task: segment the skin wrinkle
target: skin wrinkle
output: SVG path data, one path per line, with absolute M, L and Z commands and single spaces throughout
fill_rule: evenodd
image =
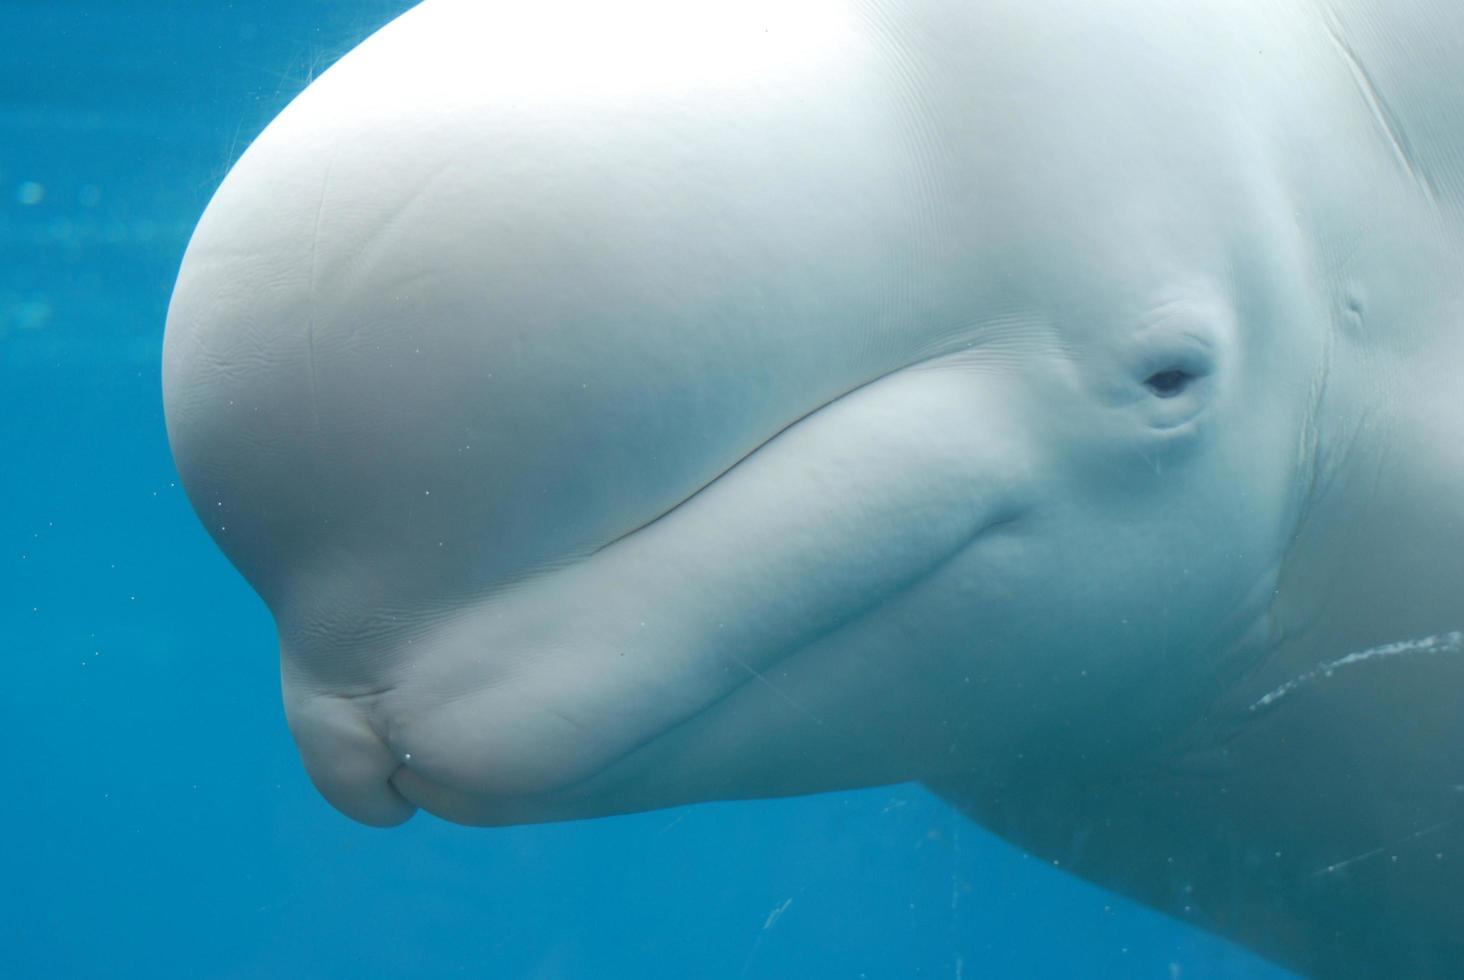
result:
M 1335 7 L 1326 3 L 1321 9 L 1327 32 L 1337 52 L 1345 64 L 1355 84 L 1357 92 L 1366 106 L 1380 134 L 1387 143 L 1397 163 L 1423 195 L 1432 210 L 1437 207 L 1438 195 L 1431 178 L 1419 161 L 1404 130 L 1365 66 L 1343 34 Z
M 1318 370 L 1309 383 L 1311 392 L 1301 428 L 1297 447 L 1299 459 L 1298 471 L 1305 482 L 1305 490 L 1300 494 L 1298 510 L 1292 529 L 1286 537 L 1287 544 L 1277 564 L 1277 587 L 1273 592 L 1266 614 L 1273 624 L 1272 649 L 1279 645 L 1285 628 L 1279 607 L 1286 579 L 1286 568 L 1294 562 L 1295 552 L 1313 518 L 1316 506 L 1331 487 L 1332 476 L 1339 472 L 1341 461 L 1325 475 L 1327 459 L 1322 450 L 1322 437 L 1319 420 L 1326 397 L 1332 362 L 1334 339 L 1333 331 L 1329 330 L 1324 334 L 1323 353 Z
M 390 243 L 392 231 L 410 216 L 416 207 L 430 198 L 430 192 L 445 178 L 451 165 L 444 163 L 427 171 L 420 180 L 410 185 L 407 196 L 394 204 L 388 213 L 378 218 L 379 223 L 372 226 L 370 233 L 363 238 L 360 248 L 346 258 L 342 264 L 354 269 L 369 270 L 372 266 L 371 259 L 385 251 L 386 243 Z M 426 277 L 427 270 L 413 274 L 413 279 Z M 399 289 L 403 282 L 396 282 Z
M 321 419 L 319 407 L 317 366 L 316 361 L 316 321 L 318 314 L 317 295 L 319 283 L 318 257 L 321 226 L 332 170 L 335 164 L 337 151 L 333 148 L 327 160 L 322 177 L 311 230 L 307 279 L 305 331 L 306 337 L 306 367 L 313 429 L 318 434 L 321 430 Z

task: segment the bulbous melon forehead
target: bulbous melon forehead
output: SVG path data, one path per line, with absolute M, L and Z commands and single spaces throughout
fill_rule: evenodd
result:
M 555 30 L 509 9 L 425 4 L 339 63 L 279 118 L 232 171 L 194 235 L 170 313 L 167 379 L 172 440 L 205 514 L 220 497 L 240 509 L 221 544 L 260 577 L 280 562 L 251 548 L 383 554 L 417 568 L 423 547 L 495 576 L 601 544 L 657 516 L 800 415 L 909 358 L 909 345 L 891 326 L 930 315 L 914 309 L 931 290 L 907 291 L 919 225 L 918 192 L 902 185 L 908 155 L 867 105 L 888 95 L 876 79 L 862 79 L 863 98 L 828 100 L 829 73 L 776 50 L 759 57 L 769 67 L 781 56 L 783 75 L 749 75 L 745 61 L 683 58 L 649 64 L 622 20 Z M 492 515 L 491 541 L 469 540 L 470 515 Z M 695 21 L 677 30 L 708 40 Z
M 1122 30 L 1076 4 L 1017 24 L 1014 6 L 955 13 L 934 4 L 480 4 L 430 0 L 373 37 L 324 75 L 264 133 L 226 180 L 194 235 L 170 312 L 165 368 L 170 430 L 190 491 L 225 549 L 267 595 L 277 569 L 350 560 L 403 565 L 421 588 L 466 588 L 603 545 L 674 506 L 790 423 L 868 380 L 980 337 L 984 323 L 1019 324 L 1033 349 L 1082 345 L 1165 295 L 1150 288 L 1218 268 L 1256 194 L 1256 172 L 1234 127 L 1256 101 L 1233 93 L 1237 69 Z M 420 572 L 427 554 L 443 569 L 438 582 Z

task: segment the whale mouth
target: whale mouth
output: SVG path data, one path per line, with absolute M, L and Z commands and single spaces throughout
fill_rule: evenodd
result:
M 444 699 L 444 688 L 456 682 L 451 678 L 404 680 L 400 685 L 347 696 L 324 694 L 287 700 L 287 713 L 306 768 L 318 790 L 332 805 L 360 823 L 385 827 L 405 822 L 418 808 L 454 823 L 487 826 L 548 822 L 608 815 L 686 802 L 661 786 L 638 784 L 639 761 L 671 742 L 694 721 L 715 713 L 723 701 L 764 675 L 753 670 L 736 676 L 724 671 L 721 685 L 691 684 L 678 697 L 657 697 L 654 711 L 613 679 L 600 678 L 601 690 L 617 689 L 626 706 L 619 719 L 592 718 L 593 708 L 580 707 L 577 719 L 566 704 L 542 703 L 533 678 L 522 678 Z M 798 656 L 792 650 L 780 660 Z
M 308 629 L 281 622 L 287 713 L 307 768 L 325 797 L 352 817 L 374 825 L 401 822 L 417 807 L 469 824 L 552 820 L 645 808 L 643 787 L 630 807 L 617 802 L 635 756 L 820 639 L 877 610 L 935 572 L 1019 512 L 1007 467 L 990 450 L 1007 445 L 978 427 L 949 425 L 948 419 L 982 413 L 989 388 L 972 385 L 968 374 L 927 363 L 882 377 L 827 405 L 786 429 L 669 513 L 584 558 L 445 611 L 440 604 L 414 628 L 402 628 L 399 615 L 382 649 L 347 649 L 340 636 L 372 637 L 358 622 L 350 631 L 313 621 Z M 349 695 L 351 674 L 372 676 L 371 690 Z
M 647 697 L 651 682 L 613 669 L 599 679 L 591 676 L 608 658 L 578 674 L 580 680 L 602 695 L 597 702 L 572 707 L 545 698 L 545 682 L 564 680 L 551 657 L 540 661 L 545 671 L 510 677 L 472 692 L 472 683 L 453 693 L 455 677 L 416 670 L 398 686 L 352 697 L 320 696 L 307 699 L 310 706 L 289 712 L 310 776 L 327 800 L 350 817 L 369 825 L 390 826 L 403 822 L 419 809 L 459 825 L 500 826 L 591 818 L 683 804 L 701 799 L 769 796 L 808 791 L 735 785 L 729 790 L 706 790 L 716 779 L 694 778 L 695 790 L 682 783 L 688 759 L 725 756 L 725 747 L 699 745 L 733 697 L 766 696 L 784 701 L 805 734 L 827 740 L 824 721 L 767 678 L 798 659 L 806 647 L 800 643 L 753 667 L 735 655 L 706 650 L 690 657 L 680 689 L 659 686 L 659 696 Z M 871 616 L 993 530 L 1016 520 L 1005 516 L 984 525 L 954 549 L 846 619 L 820 629 L 831 633 L 854 617 Z M 476 633 L 486 615 L 482 609 L 455 625 L 463 633 Z M 682 770 L 672 779 L 657 768 L 674 758 Z M 449 627 L 442 641 L 451 644 L 455 630 Z M 432 646 L 424 637 L 416 646 Z

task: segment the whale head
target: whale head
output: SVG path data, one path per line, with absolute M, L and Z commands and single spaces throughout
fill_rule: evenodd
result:
M 1272 96 L 1196 27 L 1163 41 L 1125 34 L 1125 58 L 1092 39 L 1096 13 L 1015 31 L 1015 6 L 974 27 L 936 31 L 932 4 L 801 3 L 485 4 L 429 0 L 371 38 L 312 84 L 261 136 L 226 177 L 189 244 L 168 317 L 163 374 L 169 436 L 188 496 L 217 543 L 265 601 L 278 624 L 286 714 L 310 776 L 328 801 L 358 821 L 388 826 L 423 808 L 454 821 L 490 824 L 566 819 L 710 799 L 788 794 L 1033 765 L 1097 765 L 1172 733 L 1265 651 L 1279 580 L 1326 460 L 1319 434 L 1338 294 L 1305 230 Z

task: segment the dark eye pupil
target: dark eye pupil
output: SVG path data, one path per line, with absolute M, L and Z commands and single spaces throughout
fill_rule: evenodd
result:
M 1191 375 L 1180 369 L 1169 369 L 1154 373 L 1144 381 L 1147 388 L 1158 397 L 1165 398 L 1173 397 L 1181 393 L 1191 380 Z

